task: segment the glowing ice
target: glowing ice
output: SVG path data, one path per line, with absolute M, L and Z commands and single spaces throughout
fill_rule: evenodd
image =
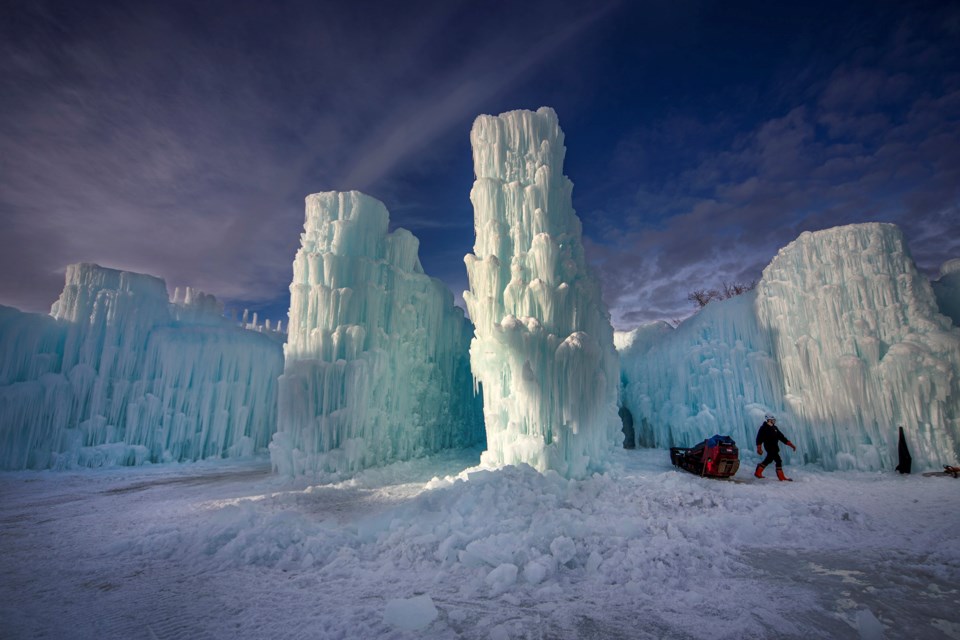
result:
M 540 470 L 552 469 L 568 476 L 581 476 L 602 466 L 619 430 L 617 406 L 618 369 L 608 314 L 600 299 L 600 287 L 584 261 L 580 222 L 571 205 L 572 184 L 562 173 L 565 148 L 555 112 L 543 107 L 536 112 L 520 111 L 476 118 L 471 134 L 476 178 L 471 194 L 475 215 L 476 240 L 473 253 L 465 257 L 470 287 L 463 297 L 476 328 L 470 350 L 472 370 L 483 391 L 487 444 L 481 463 L 490 466 L 526 463 Z
M 849 225 L 814 234 L 806 233 L 780 252 L 764 271 L 758 290 L 757 309 L 760 327 L 772 336 L 774 356 L 782 368 L 786 408 L 797 420 L 797 442 L 803 443 L 808 456 L 838 466 L 853 464 L 868 468 L 890 468 L 896 464 L 898 425 L 904 426 L 915 464 L 937 465 L 956 461 L 960 440 L 960 332 L 940 313 L 930 284 L 916 268 L 898 228 L 888 224 Z
M 151 276 L 103 268 L 92 264 L 77 264 L 67 268 L 66 285 L 49 316 L 23 313 L 11 308 L 0 309 L 0 346 L 4 355 L 0 366 L 0 468 L 55 468 L 186 460 L 250 454 L 267 446 L 275 419 L 276 379 L 281 370 L 281 349 L 274 339 L 230 325 L 215 299 L 191 289 L 169 302 L 164 281 Z
M 750 446 L 766 411 L 777 413 L 784 431 L 798 447 L 803 460 L 822 463 L 825 468 L 891 469 L 896 465 L 898 426 L 904 427 L 915 465 L 929 468 L 957 460 L 960 448 L 960 331 L 939 313 L 931 286 L 917 270 L 895 225 L 870 223 L 804 234 L 782 250 L 765 270 L 756 290 L 728 301 L 712 303 L 674 330 L 652 325 L 620 338 L 624 386 L 623 401 L 633 414 L 639 445 L 651 446 L 690 445 L 714 433 L 727 433 Z
M 474 397 L 466 351 L 471 331 L 461 309 L 454 306 L 452 294 L 441 281 L 425 276 L 418 257 L 418 239 L 402 228 L 388 234 L 388 213 L 382 202 L 358 192 L 327 192 L 307 196 L 304 231 L 294 264 L 284 373 L 279 383 L 278 431 L 270 446 L 273 465 L 283 475 L 301 475 L 323 470 L 348 471 L 451 447 L 471 445 L 483 440 L 479 398 Z

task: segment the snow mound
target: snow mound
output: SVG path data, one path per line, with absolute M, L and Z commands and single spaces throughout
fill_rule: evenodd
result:
M 415 631 L 425 629 L 438 617 L 438 611 L 429 595 L 422 595 L 407 599 L 397 599 L 389 601 L 386 605 L 384 613 L 384 622 L 402 631 Z
M 846 637 L 877 628 L 863 612 L 869 610 L 890 635 L 903 628 L 921 638 L 950 632 L 960 548 L 956 513 L 943 508 L 955 497 L 955 479 L 799 468 L 792 483 L 746 478 L 724 483 L 673 470 L 665 450 L 613 451 L 609 471 L 576 481 L 521 465 L 492 470 L 474 467 L 480 451 L 458 456 L 454 451 L 360 472 L 348 481 L 332 479 L 295 489 L 261 465 L 231 462 L 232 474 L 211 463 L 78 474 L 0 473 L 0 517 L 30 534 L 9 536 L 3 553 L 5 622 L 14 636 L 63 637 L 73 626 L 96 624 L 105 637 L 129 637 L 175 619 L 194 637 L 262 638 L 266 622 L 284 619 L 284 637 L 438 638 L 537 637 Z M 88 608 L 91 586 L 105 585 L 94 612 Z

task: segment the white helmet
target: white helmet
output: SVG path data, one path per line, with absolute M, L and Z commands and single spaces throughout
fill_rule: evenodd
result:
M 774 415 L 767 413 L 764 417 L 765 421 L 775 421 L 776 419 Z

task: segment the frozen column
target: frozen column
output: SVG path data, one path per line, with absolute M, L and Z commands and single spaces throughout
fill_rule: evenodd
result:
M 520 111 L 476 118 L 471 134 L 476 178 L 470 197 L 474 207 L 476 240 L 473 253 L 465 257 L 470 287 L 463 295 L 476 332 L 470 348 L 472 373 L 482 387 L 487 444 L 481 463 L 488 466 L 526 463 L 542 471 L 550 469 L 573 478 L 602 467 L 605 458 L 616 442 L 620 427 L 617 411 L 618 365 L 608 313 L 602 303 L 600 287 L 584 260 L 580 222 L 571 205 L 572 182 L 562 175 L 565 147 L 555 111 L 543 107 L 536 112 Z
M 479 399 L 474 396 L 468 358 L 469 326 L 445 284 L 424 274 L 418 256 L 418 239 L 402 228 L 388 234 L 388 213 L 382 202 L 358 192 L 326 192 L 308 196 L 301 245 L 294 261 L 284 372 L 279 381 L 278 430 L 270 447 L 273 466 L 284 475 L 300 475 L 323 471 L 349 471 L 432 452 L 444 448 L 475 444 L 483 435 Z

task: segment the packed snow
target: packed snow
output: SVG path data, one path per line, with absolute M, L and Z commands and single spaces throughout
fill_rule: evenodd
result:
M 614 452 L 609 472 L 574 481 L 522 465 L 493 470 L 476 467 L 480 450 L 455 451 L 367 470 L 347 479 L 333 474 L 317 480 L 289 482 L 271 474 L 268 460 L 225 461 L 74 472 L 8 472 L 0 475 L 0 518 L 5 551 L 0 556 L 0 616 L 4 637 L 139 638 L 471 638 L 960 638 L 960 479 L 859 471 L 825 472 L 814 467 L 790 469 L 794 483 L 754 479 L 742 471 L 735 482 L 706 479 L 671 468 L 666 450 Z
M 903 426 L 915 465 L 932 470 L 960 459 L 960 330 L 940 313 L 932 288 L 916 268 L 897 227 L 875 223 L 846 226 L 805 234 L 779 252 L 766 269 L 756 289 L 733 299 L 711 303 L 674 330 L 660 322 L 618 336 L 624 385 L 622 401 L 633 417 L 637 443 L 642 446 L 690 446 L 716 433 L 730 434 L 739 441 L 750 441 L 766 413 L 774 413 L 799 452 L 784 456 L 788 463 L 814 462 L 828 469 L 893 469 L 897 463 L 898 427 Z
M 275 424 L 277 379 L 283 367 L 280 343 L 265 334 L 243 330 L 227 320 L 214 297 L 189 289 L 169 300 L 165 282 L 152 276 L 109 269 L 93 264 L 78 264 L 67 267 L 65 288 L 48 316 L 26 313 L 3 306 L 0 313 L 0 468 L 61 468 L 244 456 L 266 447 Z
M 443 448 L 471 446 L 484 440 L 480 398 L 474 392 L 468 359 L 468 347 L 472 328 L 443 282 L 425 275 L 418 257 L 419 240 L 403 228 L 388 233 L 389 213 L 380 201 L 355 191 L 318 193 L 307 197 L 304 230 L 294 263 L 284 371 L 279 381 L 278 428 L 270 446 L 272 463 L 280 474 L 291 476 L 326 471 L 348 471 L 433 452 Z
M 486 466 L 526 463 L 542 471 L 551 469 L 571 478 L 602 468 L 620 428 L 617 413 L 618 367 L 608 312 L 601 299 L 599 286 L 583 255 L 580 221 L 572 207 L 572 182 L 562 174 L 565 151 L 563 134 L 553 109 L 542 108 L 535 112 L 520 111 L 476 118 L 471 134 L 476 180 L 471 191 L 476 233 L 474 252 L 464 257 L 471 289 L 463 297 L 476 331 L 469 351 L 473 375 L 482 386 L 487 445 L 482 461 Z

